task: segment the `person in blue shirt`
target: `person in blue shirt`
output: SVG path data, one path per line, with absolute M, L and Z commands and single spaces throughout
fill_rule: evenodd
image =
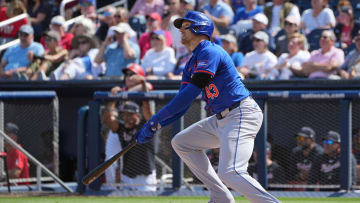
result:
M 174 21 L 174 26 L 181 31 L 181 41 L 193 54 L 184 68 L 180 89 L 177 95 L 145 124 L 135 138 L 139 145 L 150 141 L 158 129 L 170 124 L 185 114 L 187 110 L 200 93 L 202 98 L 206 103 L 205 108 L 212 116 L 199 121 L 177 134 L 172 140 L 172 146 L 176 152 L 196 176 L 199 180 L 203 182 L 209 191 L 212 203 L 235 203 L 234 198 L 228 187 L 243 195 L 252 202 L 280 202 L 270 194 L 254 179 L 247 173 L 248 162 L 253 151 L 255 137 L 261 126 L 263 118 L 263 114 L 256 102 L 252 99 L 251 94 L 242 82 L 240 77 L 229 54 L 221 47 L 210 41 L 214 29 L 214 25 L 210 18 L 201 12 L 189 11 L 183 18 L 179 18 Z M 205 153 L 207 149 L 219 148 L 219 159 L 218 172 L 216 173 Z
M 221 0 L 209 0 L 209 3 L 206 4 L 199 9 L 208 16 L 214 23 L 217 28 L 221 34 L 226 34 L 228 31 L 228 27 L 231 23 L 234 16 L 234 13 L 231 7 L 226 3 Z
M 222 43 L 221 45 L 226 52 L 230 55 L 233 61 L 236 68 L 238 69 L 241 67 L 244 55 L 240 52 L 238 52 L 237 42 L 235 36 L 234 36 L 231 34 L 226 34 L 228 35 L 224 35 L 220 36 Z
M 18 34 L 20 40 L 20 44 L 9 47 L 5 52 L 0 64 L 0 79 L 13 79 L 13 77 L 21 73 L 25 78 L 26 80 L 27 76 L 25 73 L 27 71 L 28 67 L 35 56 L 43 56 L 44 52 L 43 46 L 39 43 L 34 41 L 34 32 L 33 28 L 29 25 L 24 25 L 20 27 Z

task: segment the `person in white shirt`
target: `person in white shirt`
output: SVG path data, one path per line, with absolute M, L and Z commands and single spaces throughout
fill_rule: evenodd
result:
M 173 48 L 167 46 L 166 43 L 165 34 L 163 30 L 159 30 L 151 33 L 150 37 L 151 41 L 151 49 L 148 50 L 142 60 L 142 68 L 146 71 L 147 79 L 164 79 L 169 72 L 173 72 L 176 62 L 175 53 Z
M 312 30 L 322 28 L 331 28 L 335 27 L 336 23 L 336 20 L 334 14 L 332 10 L 328 8 L 328 0 L 311 0 L 312 8 L 313 9 L 308 9 L 303 12 L 302 16 L 302 20 L 301 27 L 303 31 L 305 34 L 309 34 Z
M 278 79 L 283 80 L 287 80 L 294 76 L 293 69 L 297 70 L 301 69 L 302 62 L 303 63 L 308 61 L 310 57 L 310 53 L 308 51 L 304 50 L 304 47 L 305 37 L 301 34 L 297 32 L 295 33 L 294 33 L 289 36 L 289 40 L 288 47 L 289 53 L 285 53 L 281 54 L 278 60 L 278 64 L 273 68 L 278 69 L 279 73 Z
M 268 79 L 276 79 L 278 75 L 278 70 L 273 68 L 277 63 L 277 57 L 273 53 L 268 50 L 269 37 L 266 33 L 262 31 L 258 31 L 253 37 L 253 45 L 255 50 L 246 54 L 243 61 L 243 65 L 240 67 L 239 71 L 245 78 Z

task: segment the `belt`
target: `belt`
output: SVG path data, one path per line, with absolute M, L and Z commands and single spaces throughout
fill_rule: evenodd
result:
M 216 118 L 219 120 L 223 119 L 230 111 L 240 106 L 241 102 L 241 101 L 245 100 L 244 99 L 240 101 L 233 104 L 229 107 L 224 110 L 223 111 L 216 114 Z

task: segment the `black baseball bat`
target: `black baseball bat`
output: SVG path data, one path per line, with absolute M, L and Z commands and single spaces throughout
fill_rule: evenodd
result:
M 116 154 L 108 160 L 105 161 L 92 170 L 82 179 L 82 183 L 86 185 L 87 185 L 91 183 L 101 175 L 104 173 L 107 168 L 108 168 L 117 160 L 123 155 L 137 144 L 137 140 L 133 140 L 130 144 L 123 149 L 123 150 Z

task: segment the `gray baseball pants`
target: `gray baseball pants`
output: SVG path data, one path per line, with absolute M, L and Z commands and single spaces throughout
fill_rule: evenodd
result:
M 204 119 L 194 124 L 177 134 L 172 140 L 172 145 L 174 149 L 191 170 L 205 185 L 209 190 L 211 200 L 217 203 L 235 203 L 234 198 L 227 187 L 228 186 L 243 195 L 253 203 L 258 203 L 281 202 L 270 194 L 254 179 L 247 173 L 248 162 L 252 154 L 256 135 L 261 127 L 263 116 L 262 111 L 254 100 L 250 96 L 242 101 L 239 107 L 232 110 L 222 119 L 218 120 L 215 115 Z M 218 173 L 217 175 L 208 158 L 205 153 L 205 149 L 220 148 L 219 159 Z

